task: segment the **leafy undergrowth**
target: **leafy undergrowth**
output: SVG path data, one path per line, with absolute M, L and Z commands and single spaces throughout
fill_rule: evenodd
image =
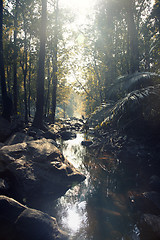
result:
M 127 134 L 140 137 L 154 135 L 156 138 L 158 134 L 159 136 L 160 126 L 160 76 L 156 74 L 152 73 L 137 73 L 118 79 L 117 81 L 109 90 L 108 98 L 109 98 L 108 102 L 100 106 L 91 116 L 88 120 L 88 124 L 91 125 L 96 126 L 96 130 L 100 132 L 117 132 L 122 135 Z

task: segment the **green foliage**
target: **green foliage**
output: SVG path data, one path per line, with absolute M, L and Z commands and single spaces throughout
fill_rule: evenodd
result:
M 109 100 L 107 104 L 102 104 L 94 110 L 95 111 L 91 113 L 87 121 L 89 125 L 91 125 L 97 129 L 98 129 L 103 126 L 107 126 L 108 123 L 109 125 L 109 122 L 105 121 L 105 124 L 102 124 L 106 117 L 109 113 L 112 108 L 113 108 L 114 104 L 114 102 L 110 101 Z
M 18 1 L 17 16 L 16 13 L 16 0 L 10 1 L 6 0 L 4 3 L 4 22 L 3 26 L 4 30 L 3 42 L 4 48 L 4 52 L 5 70 L 7 82 L 7 89 L 13 100 L 14 92 L 13 88 L 14 86 L 13 70 L 14 60 L 14 32 L 15 30 L 14 25 L 15 15 L 17 18 L 17 39 L 16 50 L 17 58 L 16 62 L 17 70 L 18 111 L 19 114 L 24 115 L 24 104 L 27 99 L 28 114 L 34 115 L 36 99 L 36 87 L 37 71 L 40 43 L 39 38 L 40 34 L 41 0 L 31 0 L 27 1 L 21 0 Z M 58 79 L 58 86 L 57 101 L 63 105 L 63 103 L 67 103 L 70 93 L 70 88 L 66 82 L 66 76 L 70 68 L 69 64 L 70 50 L 66 46 L 69 39 L 66 37 L 67 33 L 66 25 L 73 20 L 73 15 L 61 8 L 59 11 L 58 27 L 56 31 L 55 24 L 56 24 L 55 20 L 56 10 L 55 5 L 57 1 L 56 0 L 48 2 L 47 38 L 46 47 L 45 82 L 45 113 L 50 112 L 51 110 L 51 105 L 54 73 Z M 55 60 L 55 36 L 58 40 L 57 59 Z M 57 70 L 55 73 L 55 61 L 57 65 Z M 25 95 L 25 83 L 26 85 L 26 97 Z
M 110 88 L 108 92 L 108 98 L 110 98 L 107 104 L 103 104 L 94 111 L 90 116 L 88 120 L 89 124 L 94 126 L 96 130 L 114 131 L 120 132 L 120 131 L 128 133 L 139 135 L 141 134 L 146 135 L 155 135 L 159 133 L 160 127 L 159 118 L 160 120 L 160 75 L 154 73 L 145 72 L 141 73 L 137 73 L 122 77 L 118 79 Z
M 144 88 L 148 86 L 153 86 L 157 83 L 160 83 L 160 77 L 158 74 L 149 72 L 138 72 L 133 74 L 124 76 L 117 79 L 108 90 L 107 93 L 107 95 L 108 99 L 116 101 L 117 100 L 123 97 L 127 94 L 135 90 L 138 90 Z
M 84 85 L 86 98 L 86 111 L 88 115 L 92 111 L 103 102 L 107 102 L 107 99 L 115 100 L 120 98 L 129 92 L 140 88 L 139 84 L 145 87 L 157 76 L 149 72 L 159 72 L 159 56 L 160 51 L 159 48 L 160 44 L 159 37 L 159 0 L 155 4 L 152 9 L 150 0 L 120 1 L 106 1 L 102 0 L 97 2 L 95 20 L 93 25 L 83 31 L 85 36 L 84 55 L 85 64 L 83 70 L 86 81 Z M 119 79 L 118 76 L 126 76 Z M 144 80 L 142 84 L 142 79 Z
M 152 9 L 150 0 L 124 0 L 120 1 L 101 0 L 97 2 L 95 14 L 87 27 L 81 27 L 77 31 L 71 27 L 72 22 L 75 16 L 71 12 L 59 8 L 58 17 L 56 21 L 56 6 L 57 0 L 48 1 L 47 37 L 46 46 L 45 81 L 45 114 L 50 114 L 52 109 L 51 105 L 55 78 L 57 78 L 57 103 L 59 108 L 68 115 L 77 111 L 71 107 L 71 101 L 74 90 L 81 94 L 79 101 L 84 101 L 86 115 L 90 115 L 95 110 L 104 103 L 108 103 L 108 99 L 117 100 L 122 98 L 132 91 L 155 84 L 160 67 L 160 1 L 156 0 Z M 36 98 L 36 81 L 37 75 L 38 57 L 40 45 L 39 38 L 40 30 L 41 4 L 41 0 L 18 1 L 18 9 L 16 10 L 16 0 L 4 0 L 4 34 L 3 38 L 5 71 L 7 84 L 7 89 L 12 98 L 14 94 L 14 80 L 13 76 L 15 47 L 17 56 L 18 107 L 18 112 L 24 116 L 24 108 L 25 98 L 27 99 L 27 107 L 29 111 L 29 115 L 34 113 Z M 67 77 L 70 72 L 74 73 L 76 82 L 69 86 Z M 16 30 L 14 25 L 15 17 L 17 15 L 17 40 L 15 45 L 14 32 Z M 83 107 L 81 103 L 80 112 L 84 112 Z M 27 96 L 25 97 L 25 82 L 26 77 L 26 90 Z M 66 110 L 66 105 L 70 105 L 70 110 Z
M 106 128 L 109 123 L 111 128 L 112 126 L 112 129 L 116 129 L 119 131 L 125 131 L 129 132 L 133 134 L 136 133 L 140 134 L 141 133 L 146 134 L 150 133 L 155 134 L 160 128 L 159 120 L 160 116 L 160 84 L 154 86 L 152 86 L 131 92 L 125 97 L 120 100 L 118 100 L 116 104 L 114 106 L 108 113 L 108 117 L 102 122 L 101 127 Z

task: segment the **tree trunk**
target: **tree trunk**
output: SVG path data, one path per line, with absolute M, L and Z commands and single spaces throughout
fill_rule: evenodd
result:
M 94 69 L 97 77 L 98 83 L 98 89 L 99 93 L 100 103 L 104 102 L 103 101 L 102 91 L 101 80 L 99 74 L 96 60 L 95 53 L 94 51 Z
M 45 129 L 43 121 L 43 116 L 44 98 L 44 79 L 45 75 L 44 71 L 45 59 L 45 52 L 46 34 L 46 30 L 47 12 L 47 0 L 42 0 L 42 15 L 41 19 L 40 36 L 40 45 L 39 60 L 37 78 L 37 96 L 36 109 L 33 125 L 34 126 L 41 129 Z
M 54 67 L 55 71 L 54 69 L 53 80 L 53 84 L 52 99 L 52 122 L 54 123 L 55 122 L 55 118 L 56 106 L 56 102 L 57 96 L 56 98 L 57 90 L 57 85 L 58 81 L 57 74 L 56 68 L 57 70 L 57 65 L 56 63 Z
M 65 120 L 66 117 L 66 103 L 64 101 L 63 106 L 63 116 Z
M 26 84 L 27 86 L 26 82 L 28 67 L 27 58 L 28 54 L 27 53 L 27 28 L 26 23 L 25 14 L 23 11 L 24 30 L 25 37 L 24 40 L 24 48 L 23 59 L 23 63 L 21 64 L 23 72 L 24 78 L 24 98 L 25 110 L 24 108 L 25 112 L 24 112 L 25 114 L 25 123 L 28 123 L 28 111 L 27 96 L 27 88 Z
M 7 65 L 7 81 L 8 91 L 9 95 L 11 92 L 11 86 L 10 88 L 11 80 L 11 70 L 10 66 Z
M 49 100 L 50 90 L 51 80 L 50 65 L 50 57 L 47 62 L 48 74 L 47 78 L 48 82 L 48 85 L 46 97 L 45 110 L 45 116 L 49 115 L 48 114 L 48 110 Z
M 10 98 L 8 97 L 6 87 L 5 73 L 4 66 L 3 49 L 3 0 L 0 0 L 0 73 L 1 85 L 2 101 L 2 105 L 3 109 L 2 116 L 6 119 L 10 121 L 10 117 L 12 112 L 12 102 Z
M 31 56 L 31 49 L 30 49 L 29 64 L 29 69 L 28 84 L 28 114 L 30 118 L 31 116 L 31 105 L 30 107 L 31 103 L 30 105 L 31 95 L 31 63 L 32 65 Z
M 18 99 L 17 78 L 17 39 L 18 25 L 17 16 L 19 0 L 16 0 L 15 12 L 14 21 L 14 49 L 13 60 L 14 58 L 13 65 L 13 94 L 14 92 L 13 96 L 14 102 L 13 100 L 14 104 L 14 114 L 17 114 L 17 105 Z
M 27 89 L 26 84 L 27 70 L 27 51 L 25 50 L 26 51 L 25 54 L 26 55 L 25 60 L 26 63 L 24 64 L 26 65 L 24 71 L 24 96 L 25 110 L 25 123 L 28 123 L 28 113 L 27 98 Z
M 139 71 L 139 56 L 138 39 L 136 25 L 134 20 L 133 7 L 133 2 L 132 0 L 128 0 L 127 4 L 126 5 L 126 11 L 127 15 L 126 19 L 128 28 L 129 41 L 130 53 L 130 68 L 129 72 L 132 73 Z
M 53 77 L 53 83 L 52 100 L 52 121 L 54 124 L 55 120 L 56 105 L 56 101 L 57 87 L 58 80 L 57 75 L 57 53 L 58 37 L 58 0 L 57 0 L 55 6 L 56 4 L 55 9 L 55 33 L 54 50 L 54 55 L 53 66 L 54 70 Z

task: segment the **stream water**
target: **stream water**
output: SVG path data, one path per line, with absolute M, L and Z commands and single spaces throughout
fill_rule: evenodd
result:
M 69 234 L 71 240 L 139 240 L 139 231 L 132 219 L 126 199 L 126 193 L 123 188 L 123 184 L 122 183 L 119 188 L 117 184 L 122 180 L 117 179 L 117 169 L 119 165 L 119 160 L 109 154 L 94 152 L 81 145 L 81 141 L 85 139 L 83 134 L 78 134 L 75 139 L 62 142 L 62 150 L 65 157 L 78 169 L 86 176 L 86 180 L 80 184 L 75 186 L 62 197 L 57 200 L 54 209 L 54 214 L 60 227 Z

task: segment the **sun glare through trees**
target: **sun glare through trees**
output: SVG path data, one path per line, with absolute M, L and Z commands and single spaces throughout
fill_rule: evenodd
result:
M 43 239 L 48 240 L 60 239 L 83 240 L 134 240 L 160 240 L 160 234 L 160 94 L 160 0 L 26 0 L 0 0 L 0 240 L 8 239 L 13 240 Z

